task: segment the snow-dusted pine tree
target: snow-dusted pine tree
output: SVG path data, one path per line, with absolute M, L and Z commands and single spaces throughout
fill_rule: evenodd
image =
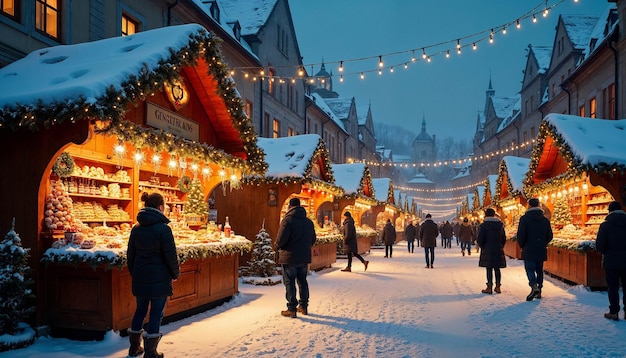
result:
M 275 252 L 272 246 L 272 239 L 265 229 L 264 224 L 260 230 L 256 235 L 250 261 L 249 272 L 252 275 L 260 277 L 269 277 L 276 274 Z
M 14 230 L 15 219 L 13 219 L 12 227 L 0 244 L 0 336 L 6 334 L 15 335 L 23 333 L 25 326 L 31 329 L 23 323 L 34 310 L 34 307 L 27 301 L 34 297 L 31 288 L 32 280 L 26 277 L 30 270 L 28 262 L 29 254 L 29 249 L 23 248 L 19 236 Z M 0 351 L 19 347 L 14 344 L 10 347 L 0 346 Z M 18 346 L 21 347 L 30 344 L 30 339 Z
M 208 215 L 208 205 L 204 198 L 203 190 L 200 179 L 193 179 L 191 183 L 190 188 L 187 194 L 184 210 L 185 214 L 194 214 L 204 216 Z
M 567 225 L 572 223 L 572 217 L 570 209 L 567 202 L 566 197 L 562 196 L 561 198 L 557 198 L 554 205 L 553 213 L 551 218 L 551 222 L 556 225 Z

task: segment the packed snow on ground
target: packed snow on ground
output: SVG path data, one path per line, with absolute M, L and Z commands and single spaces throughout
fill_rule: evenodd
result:
M 552 278 L 546 278 L 542 299 L 526 303 L 525 297 L 529 292 L 522 261 L 508 259 L 508 267 L 503 269 L 502 294 L 487 295 L 480 292 L 485 286 L 485 270 L 478 267 L 478 255 L 464 256 L 454 243 L 452 249 L 437 248 L 434 269 L 425 269 L 423 249 L 417 247 L 414 253 L 408 253 L 403 240 L 394 247 L 393 258 L 383 258 L 384 250 L 374 249 L 365 257 L 370 261 L 369 270 L 364 273 L 362 264 L 354 259 L 351 273 L 341 272 L 347 261 L 341 258 L 329 269 L 309 274 L 311 297 L 308 316 L 300 315 L 295 319 L 282 317 L 279 312 L 285 308 L 284 285 L 260 286 L 240 284 L 239 293 L 228 303 L 204 313 L 162 326 L 163 338 L 158 349 L 169 357 L 626 357 L 626 324 L 620 311 L 620 322 L 609 321 L 602 316 L 608 309 L 607 292 L 593 292 L 582 286 L 570 286 Z M 125 357 L 129 341 L 115 332 L 108 332 L 103 341 L 83 342 L 64 339 L 40 338 L 29 348 L 0 353 L 0 357 L 40 357 L 61 358 L 84 357 Z

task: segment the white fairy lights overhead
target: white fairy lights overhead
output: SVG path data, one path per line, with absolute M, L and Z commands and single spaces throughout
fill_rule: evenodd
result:
M 551 5 L 549 0 L 544 0 L 522 15 L 511 21 L 478 32 L 453 39 L 405 50 L 363 57 L 320 63 L 314 63 L 298 66 L 294 71 L 294 77 L 284 76 L 267 76 L 262 68 L 242 67 L 231 69 L 231 76 L 237 71 L 244 72 L 244 78 L 252 78 L 257 81 L 257 76 L 262 79 L 277 80 L 282 83 L 287 80 L 293 82 L 297 79 L 303 79 L 312 84 L 323 79 L 312 76 L 306 77 L 306 66 L 310 66 L 313 74 L 313 68 L 323 65 L 336 65 L 339 73 L 339 81 L 343 83 L 345 77 L 357 76 L 363 81 L 368 73 L 375 72 L 382 76 L 385 71 L 393 73 L 395 67 L 402 67 L 407 70 L 409 65 L 418 61 L 431 62 L 433 58 L 442 55 L 446 58 L 450 58 L 452 48 L 457 55 L 462 55 L 462 48 L 471 47 L 474 51 L 478 50 L 479 44 L 484 41 L 492 45 L 499 34 L 506 36 L 507 30 L 512 26 L 521 31 L 523 21 L 530 18 L 532 23 L 538 23 L 538 15 L 546 19 L 550 11 L 567 0 L 556 0 Z M 364 66 L 368 69 L 347 71 L 347 65 L 365 62 L 369 63 Z M 293 68 L 293 66 L 273 66 L 277 68 Z M 416 52 L 420 53 L 420 57 L 416 57 Z M 372 66 L 373 59 L 377 62 Z

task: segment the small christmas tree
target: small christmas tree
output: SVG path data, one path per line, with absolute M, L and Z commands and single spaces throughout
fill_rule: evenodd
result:
M 258 233 L 254 242 L 254 246 L 250 263 L 250 274 L 260 277 L 268 277 L 273 276 L 276 272 L 276 264 L 274 260 L 275 252 L 272 247 L 272 239 L 265 229 L 264 224 Z
M 203 189 L 201 183 L 200 179 L 193 179 L 189 191 L 187 192 L 187 196 L 185 204 L 184 209 L 185 214 L 194 214 L 204 216 L 208 215 L 208 207 L 207 203 L 204 199 Z
M 23 332 L 24 326 L 29 327 L 23 323 L 34 310 L 33 306 L 29 305 L 28 300 L 34 297 L 31 289 L 32 281 L 26 277 L 30 270 L 28 262 L 29 254 L 29 250 L 22 247 L 20 237 L 14 230 L 15 219 L 13 219 L 12 227 L 5 237 L 0 243 L 0 272 L 0 336 L 5 334 L 16 335 Z M 30 344 L 34 337 L 21 344 L 14 343 L 9 347 L 0 347 L 0 352 L 7 349 L 18 348 Z
M 553 214 L 551 220 L 553 224 L 565 226 L 572 223 L 572 217 L 571 212 L 566 199 L 564 196 L 563 196 L 555 201 Z

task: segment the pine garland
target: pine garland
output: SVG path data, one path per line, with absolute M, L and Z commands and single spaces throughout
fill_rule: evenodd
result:
M 59 177 L 63 178 L 64 177 L 69 177 L 73 172 L 75 164 L 73 157 L 67 152 L 63 152 L 57 159 L 54 164 L 52 168 L 52 172 Z

